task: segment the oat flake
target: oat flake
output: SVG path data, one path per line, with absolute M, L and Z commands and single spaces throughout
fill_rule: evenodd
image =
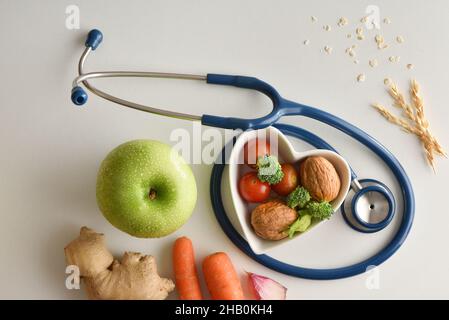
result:
M 390 56 L 389 59 L 389 61 L 394 63 L 399 62 L 400 58 L 399 56 Z
M 363 30 L 361 27 L 358 27 L 356 30 L 357 39 L 359 40 L 363 40 L 364 39 Z
M 343 17 L 341 17 L 338 22 L 337 25 L 340 27 L 344 26 L 348 24 L 348 22 L 347 18 Z
M 379 35 L 376 35 L 374 39 L 377 45 L 378 49 L 384 49 L 388 47 L 389 46 L 384 43 L 384 39 L 383 36 L 378 34 Z

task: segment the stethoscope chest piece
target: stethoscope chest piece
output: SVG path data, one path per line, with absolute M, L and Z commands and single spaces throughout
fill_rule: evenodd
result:
M 391 221 L 394 215 L 395 209 L 395 200 L 389 188 L 379 181 L 372 179 L 365 179 L 357 181 L 350 190 L 341 208 L 342 213 L 345 220 L 348 225 L 359 232 L 370 233 L 377 232 L 385 228 Z

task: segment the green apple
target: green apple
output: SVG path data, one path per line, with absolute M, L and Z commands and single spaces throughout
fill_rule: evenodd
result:
M 197 197 L 197 191 L 195 179 L 191 169 L 181 156 L 168 145 L 154 140 L 135 140 L 122 144 L 111 151 L 103 161 L 100 167 L 97 178 L 96 194 L 98 205 L 106 219 L 117 228 L 136 237 L 149 238 L 166 236 L 179 228 L 189 219 L 195 206 Z

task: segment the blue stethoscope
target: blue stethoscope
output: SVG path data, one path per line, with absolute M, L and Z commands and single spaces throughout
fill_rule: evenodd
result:
M 89 54 L 99 46 L 103 38 L 102 32 L 95 29 L 89 32 L 85 43 L 86 47 L 79 61 L 78 69 L 79 75 L 73 80 L 71 99 L 76 106 L 85 104 L 88 97 L 84 89 L 80 86 L 80 82 L 91 92 L 103 98 L 124 106 L 155 114 L 188 120 L 199 121 L 204 125 L 228 129 L 239 129 L 243 130 L 264 128 L 272 125 L 285 134 L 302 140 L 317 148 L 335 151 L 329 144 L 314 134 L 298 127 L 277 123 L 282 116 L 297 115 L 308 117 L 327 124 L 349 135 L 367 147 L 380 157 L 390 169 L 401 187 L 403 202 L 403 212 L 401 224 L 393 239 L 379 252 L 367 259 L 353 265 L 330 269 L 313 269 L 287 264 L 265 254 L 257 255 L 253 252 L 244 238 L 235 230 L 224 209 L 221 197 L 221 180 L 225 164 L 215 164 L 211 176 L 210 190 L 213 207 L 217 220 L 228 237 L 244 252 L 253 259 L 270 268 L 289 275 L 311 279 L 335 279 L 353 276 L 365 272 L 368 267 L 379 265 L 393 255 L 405 240 L 412 226 L 415 204 L 413 190 L 409 179 L 400 163 L 386 148 L 373 138 L 358 128 L 341 119 L 321 110 L 284 99 L 272 86 L 254 77 L 216 74 L 198 75 L 170 73 L 122 71 L 90 72 L 83 73 L 84 64 Z M 210 84 L 225 85 L 259 91 L 269 97 L 274 105 L 270 114 L 254 119 L 246 119 L 206 115 L 200 116 L 174 112 L 139 104 L 113 96 L 91 85 L 87 80 L 107 77 L 141 77 L 166 78 L 205 81 Z M 368 233 L 378 232 L 387 226 L 393 218 L 396 207 L 396 201 L 391 191 L 385 184 L 373 179 L 359 179 L 351 168 L 352 181 L 350 190 L 341 208 L 343 218 L 350 227 L 359 232 Z

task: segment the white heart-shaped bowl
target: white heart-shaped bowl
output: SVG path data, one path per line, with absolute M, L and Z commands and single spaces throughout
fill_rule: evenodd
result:
M 297 241 L 315 227 L 322 222 L 310 226 L 306 232 L 296 234 L 293 239 L 287 238 L 276 241 L 265 240 L 257 236 L 252 227 L 250 222 L 251 212 L 259 204 L 251 204 L 245 201 L 240 195 L 238 189 L 238 182 L 240 177 L 247 172 L 252 170 L 247 166 L 243 164 L 243 152 L 244 146 L 247 142 L 257 138 L 266 137 L 270 142 L 272 154 L 274 149 L 277 149 L 277 155 L 281 163 L 288 163 L 297 164 L 300 160 L 310 156 L 320 156 L 325 158 L 332 163 L 340 177 L 341 183 L 341 187 L 338 196 L 330 203 L 335 211 L 341 206 L 349 190 L 351 179 L 351 173 L 348 163 L 338 154 L 332 151 L 320 149 L 315 149 L 299 152 L 295 150 L 288 139 L 277 129 L 273 127 L 263 129 L 243 132 L 236 141 L 230 155 L 228 163 L 223 174 L 222 187 L 222 196 L 224 207 L 229 218 L 234 227 L 247 241 L 254 253 L 258 254 L 262 254 L 289 241 Z

